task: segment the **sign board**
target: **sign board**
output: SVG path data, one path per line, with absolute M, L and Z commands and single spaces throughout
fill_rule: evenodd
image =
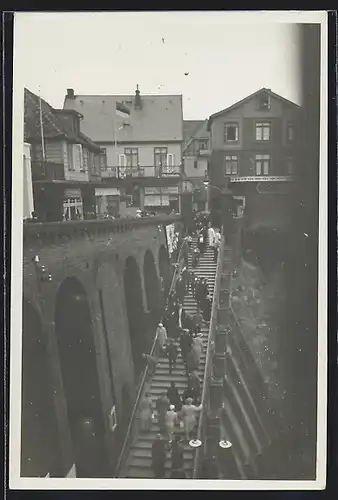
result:
M 95 195 L 98 196 L 105 196 L 110 195 L 119 196 L 120 194 L 120 189 L 118 188 L 112 187 L 106 188 L 108 187 L 103 188 L 102 187 L 98 188 L 95 188 Z
M 230 182 L 279 182 L 292 181 L 295 179 L 291 176 L 248 176 L 246 177 L 230 177 Z
M 167 187 L 145 187 L 144 189 L 144 193 L 145 195 L 164 194 L 168 195 L 169 194 L 179 194 L 179 187 L 177 186 L 169 186 Z

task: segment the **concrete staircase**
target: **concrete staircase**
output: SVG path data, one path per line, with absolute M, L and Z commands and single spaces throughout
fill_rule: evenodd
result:
M 134 478 L 153 478 L 153 473 L 151 467 L 151 448 L 156 435 L 159 431 L 159 427 L 155 416 L 155 419 L 150 432 L 142 433 L 138 432 L 138 420 L 134 426 L 132 443 L 126 453 L 126 457 L 120 473 L 120 477 Z M 172 380 L 176 385 L 181 395 L 187 387 L 187 379 L 181 356 L 179 355 L 176 366 L 171 375 L 169 375 L 169 364 L 167 358 L 161 357 L 157 366 L 156 371 L 151 380 L 147 385 L 144 390 L 150 393 L 155 407 L 156 398 L 168 389 Z M 213 259 L 213 251 L 208 248 L 205 254 L 201 257 L 199 266 L 193 269 L 196 275 L 207 278 L 210 291 L 213 295 L 216 270 L 216 263 Z M 188 478 L 192 478 L 193 464 L 195 450 L 189 447 L 188 443 L 184 442 L 184 469 Z M 209 325 L 205 325 L 202 329 L 204 350 L 201 357 L 201 361 L 198 373 L 203 381 L 209 330 Z M 197 308 L 196 302 L 190 293 L 185 298 L 184 303 L 184 307 L 188 313 L 194 313 Z M 166 464 L 166 477 L 169 477 L 171 466 L 170 452 L 168 449 Z M 182 431 L 178 425 L 175 432 L 181 435 Z M 189 267 L 192 271 L 191 264 L 191 254 L 189 257 Z M 196 238 L 194 238 L 192 248 L 196 245 Z

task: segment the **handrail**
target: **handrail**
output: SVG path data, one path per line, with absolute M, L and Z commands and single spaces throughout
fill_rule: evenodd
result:
M 120 470 L 124 459 L 126 450 L 131 438 L 132 434 L 132 430 L 138 410 L 139 402 L 141 398 L 143 391 L 148 372 L 149 365 L 147 364 L 145 368 L 142 376 L 134 406 L 127 430 L 126 435 L 115 471 L 115 477 L 119 477 Z M 183 240 L 180 249 L 178 257 L 178 265 L 174 272 L 169 292 L 170 293 L 174 286 L 177 278 L 177 269 L 179 269 L 182 258 L 184 239 Z M 156 347 L 157 341 L 157 335 L 155 335 L 154 341 L 151 350 L 150 355 L 153 355 Z
M 212 354 L 214 347 L 214 339 L 217 322 L 217 315 L 219 295 L 219 290 L 221 275 L 224 250 L 225 243 L 223 234 L 218 254 L 215 283 L 213 297 L 212 309 L 207 348 L 205 369 L 203 381 L 203 385 L 201 401 L 202 407 L 199 419 L 197 433 L 197 438 L 203 443 L 205 436 L 206 419 L 208 411 L 208 396 L 209 386 L 212 370 Z M 193 468 L 193 479 L 197 479 L 199 475 L 199 467 L 201 462 L 200 457 L 203 448 L 197 448 L 195 454 Z

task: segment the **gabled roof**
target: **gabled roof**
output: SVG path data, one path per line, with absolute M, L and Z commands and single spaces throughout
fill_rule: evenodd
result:
M 244 104 L 253 98 L 264 92 L 268 94 L 269 96 L 282 101 L 284 103 L 294 107 L 299 108 L 299 105 L 273 92 L 269 89 L 263 87 L 262 88 L 246 97 L 232 105 L 210 116 L 208 123 L 208 128 L 210 125 L 212 120 L 217 117 L 229 112 Z
M 141 109 L 135 109 L 135 96 L 127 95 L 74 95 L 74 97 L 66 97 L 64 103 L 64 109 L 73 109 L 81 113 L 84 117 L 81 123 L 81 130 L 98 142 L 111 142 L 115 140 L 115 123 L 118 130 L 117 138 L 119 142 L 129 142 L 127 143 L 153 141 L 157 142 L 176 141 L 182 142 L 183 138 L 183 116 L 182 95 L 140 95 L 141 103 Z M 126 120 L 116 115 L 116 102 L 121 102 L 130 109 L 130 117 Z M 122 126 L 127 122 L 130 126 Z
M 189 146 L 193 140 L 198 139 L 209 139 L 208 124 L 208 119 L 204 120 L 185 120 L 183 123 L 183 128 L 187 134 L 184 137 L 184 142 L 182 151 L 184 152 Z
M 43 134 L 46 139 L 51 138 L 63 138 L 72 142 L 83 144 L 92 149 L 99 149 L 99 146 L 83 133 L 76 134 L 73 128 L 72 122 L 64 111 L 55 109 L 41 97 L 41 103 L 43 130 Z M 26 88 L 24 90 L 24 140 L 28 141 L 36 139 L 41 140 L 40 105 L 40 98 Z

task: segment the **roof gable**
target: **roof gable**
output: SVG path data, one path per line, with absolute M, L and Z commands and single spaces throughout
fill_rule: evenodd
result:
M 182 151 L 185 151 L 192 142 L 193 141 L 197 139 L 208 139 L 209 137 L 208 126 L 208 120 L 201 120 L 197 121 L 186 121 L 183 123 L 186 124 L 186 131 L 190 126 L 190 133 L 185 138 Z M 193 124 L 195 124 L 195 126 L 193 129 Z M 191 124 L 187 125 L 189 124 L 187 123 L 191 122 Z
M 59 138 L 63 138 L 73 142 L 84 144 L 93 149 L 99 149 L 99 146 L 97 145 L 82 133 L 76 133 L 73 128 L 73 123 L 65 113 L 61 110 L 56 110 L 43 99 L 41 97 L 41 109 L 43 129 L 43 134 L 46 139 Z M 40 104 L 40 98 L 26 88 L 24 90 L 24 140 L 27 141 L 36 139 L 41 140 Z
M 253 93 L 232 105 L 214 114 L 209 117 L 208 126 L 208 130 L 212 121 L 212 120 L 237 108 L 243 105 L 247 102 L 261 94 L 266 93 L 271 97 L 279 100 L 290 106 L 297 108 L 299 108 L 299 105 L 271 91 L 271 89 L 262 88 L 257 91 Z
M 98 142 L 111 142 L 115 140 L 115 127 L 118 129 L 118 142 L 157 142 L 176 141 L 181 142 L 183 138 L 183 118 L 182 95 L 141 95 L 141 109 L 135 109 L 135 96 L 99 95 L 76 95 L 72 98 L 65 97 L 64 109 L 73 109 L 82 114 L 84 118 L 81 122 L 81 130 Z M 127 121 L 129 126 L 122 127 L 126 120 L 116 115 L 116 102 L 122 103 L 130 109 L 130 115 Z

